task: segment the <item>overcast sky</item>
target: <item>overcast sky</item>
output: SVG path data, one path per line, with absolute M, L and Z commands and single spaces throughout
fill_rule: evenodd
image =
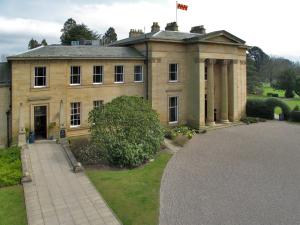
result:
M 100 34 L 104 33 L 110 26 L 115 28 L 119 39 L 127 37 L 130 28 L 143 29 L 149 32 L 153 21 L 157 21 L 163 30 L 167 22 L 175 21 L 175 9 L 176 1 L 172 0 L 53 0 L 0 0 L 0 55 L 5 54 L 9 55 L 25 51 L 29 40 L 33 38 L 40 41 L 44 38 L 51 44 L 59 43 L 60 31 L 65 21 L 71 17 L 79 23 L 83 23 Z M 267 54 L 286 57 L 300 62 L 300 39 L 299 16 L 300 0 L 294 0 L 208 0 L 183 0 L 178 2 L 189 5 L 188 11 L 178 11 L 178 23 L 180 31 L 188 32 L 193 25 L 204 25 L 208 32 L 216 30 L 226 30 L 244 40 L 249 45 L 260 46 Z

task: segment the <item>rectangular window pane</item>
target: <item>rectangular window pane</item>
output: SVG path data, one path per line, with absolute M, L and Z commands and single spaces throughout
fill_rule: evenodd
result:
M 80 66 L 71 66 L 70 84 L 80 84 L 80 80 L 81 72 Z
M 137 82 L 142 82 L 143 80 L 143 67 L 140 65 L 136 66 L 134 68 L 134 81 Z
M 93 105 L 94 109 L 99 109 L 102 105 L 103 107 L 103 100 L 96 100 L 98 101 L 93 101 Z
M 178 97 L 169 97 L 169 122 L 178 122 Z
M 80 126 L 80 102 L 73 102 L 75 103 L 71 103 L 71 126 Z
M 169 64 L 169 80 L 172 81 L 177 81 L 178 77 L 178 64 Z
M 45 87 L 46 85 L 46 67 L 35 67 L 35 77 L 34 82 L 35 80 L 34 86 L 37 87 Z
M 93 77 L 93 83 L 102 83 L 103 81 L 103 66 L 94 66 Z
M 124 77 L 123 66 L 115 66 L 115 82 L 124 82 Z

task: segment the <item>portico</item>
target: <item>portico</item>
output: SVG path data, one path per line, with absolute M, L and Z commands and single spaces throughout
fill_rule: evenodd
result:
M 229 59 L 217 59 L 209 58 L 205 60 L 205 65 L 206 81 L 205 83 L 206 105 L 205 126 L 214 126 L 217 122 L 226 124 L 236 121 L 233 108 L 235 106 L 234 95 L 236 92 L 234 89 L 234 74 L 238 72 L 237 67 L 233 64 L 237 64 L 237 60 Z

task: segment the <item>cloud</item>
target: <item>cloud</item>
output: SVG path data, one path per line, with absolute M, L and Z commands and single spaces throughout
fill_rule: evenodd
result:
M 175 20 L 175 0 L 169 0 L 93 0 L 54 0 L 50 1 L 42 0 L 29 0 L 21 2 L 17 0 L 0 0 L 0 36 L 6 35 L 10 36 L 12 45 L 14 42 L 20 47 L 22 42 L 26 48 L 29 40 L 25 40 L 32 37 L 49 39 L 50 44 L 59 42 L 60 30 L 67 19 L 71 17 L 75 19 L 78 23 L 84 23 L 92 29 L 102 34 L 111 26 L 115 28 L 119 38 L 126 38 L 131 28 L 140 29 L 145 29 L 149 32 L 153 21 L 159 22 L 161 29 L 165 28 L 166 23 Z M 298 10 L 300 7 L 300 2 L 296 0 L 273 0 L 271 5 L 269 1 L 253 0 L 250 2 L 243 2 L 239 0 L 229 0 L 225 1 L 219 0 L 202 1 L 194 0 L 177 0 L 180 2 L 189 5 L 188 12 L 178 11 L 179 30 L 188 32 L 192 26 L 204 24 L 208 32 L 216 30 L 224 29 L 245 40 L 248 45 L 261 47 L 266 53 L 276 55 L 285 55 L 294 59 L 300 56 L 300 45 L 295 44 L 300 40 L 300 30 L 296 29 L 298 26 Z M 0 41 L 0 55 L 5 43 Z M 20 36 L 24 37 L 24 41 L 20 40 Z

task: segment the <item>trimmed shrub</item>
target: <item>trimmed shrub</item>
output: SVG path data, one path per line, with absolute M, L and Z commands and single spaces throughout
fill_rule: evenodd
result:
M 183 135 L 190 139 L 196 134 L 196 130 L 187 126 L 183 125 L 182 126 L 178 126 L 173 128 L 165 128 L 165 137 L 169 139 L 174 139 L 179 135 Z
M 259 117 L 267 119 L 273 119 L 274 117 L 274 109 L 268 107 L 264 99 L 249 99 L 247 100 L 246 109 L 246 113 L 248 117 Z
M 300 110 L 298 104 L 290 113 L 290 120 L 294 122 L 300 122 Z
M 287 120 L 289 119 L 290 109 L 288 105 L 284 102 L 279 99 L 273 98 L 270 98 L 266 99 L 248 99 L 247 102 L 246 109 L 246 113 L 248 117 L 258 117 L 268 119 L 274 119 L 274 111 L 275 107 L 281 107 L 282 111 L 283 111 L 284 119 Z
M 163 139 L 164 133 L 159 121 L 158 115 L 147 101 L 137 96 L 121 96 L 106 104 L 101 108 L 92 110 L 89 115 L 89 119 L 91 132 L 91 141 L 98 148 L 103 150 L 104 156 L 107 162 L 115 166 L 124 167 L 136 167 L 153 158 L 159 149 Z
M 274 110 L 276 107 L 280 107 L 282 110 L 282 112 L 284 116 L 284 120 L 288 120 L 290 115 L 290 111 L 291 111 L 289 107 L 286 103 L 279 99 L 273 98 L 269 98 L 265 100 L 266 106 L 267 104 L 267 107 L 271 109 L 273 113 L 273 115 L 272 119 L 274 119 Z
M 285 92 L 285 97 L 288 98 L 294 98 L 295 95 L 292 89 L 287 89 Z
M 104 161 L 104 153 L 96 145 L 92 144 L 88 138 L 78 138 L 74 139 L 70 139 L 70 146 L 71 150 L 78 161 L 85 165 L 91 165 L 101 163 Z

